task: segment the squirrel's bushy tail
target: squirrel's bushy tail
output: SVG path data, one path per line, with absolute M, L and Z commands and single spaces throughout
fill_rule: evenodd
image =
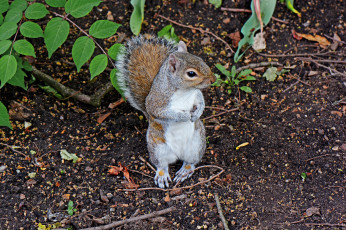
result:
M 124 92 L 125 96 L 131 105 L 137 109 L 140 110 L 146 114 L 145 102 L 146 98 L 150 91 L 153 80 L 158 73 L 163 63 L 170 54 L 177 51 L 177 47 L 174 42 L 148 35 L 141 35 L 128 41 L 125 47 L 117 57 L 116 68 L 118 69 L 117 78 L 119 85 Z

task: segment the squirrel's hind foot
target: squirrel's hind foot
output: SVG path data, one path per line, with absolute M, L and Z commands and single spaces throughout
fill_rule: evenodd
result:
M 195 167 L 195 165 L 193 164 L 189 164 L 185 162 L 184 162 L 181 168 L 176 174 L 176 175 L 173 181 L 176 182 L 182 182 L 188 178 L 193 174 Z
M 161 188 L 169 187 L 169 182 L 171 182 L 172 181 L 169 174 L 168 169 L 168 167 L 164 167 L 166 168 L 158 168 L 156 172 L 156 175 L 154 179 L 156 185 Z

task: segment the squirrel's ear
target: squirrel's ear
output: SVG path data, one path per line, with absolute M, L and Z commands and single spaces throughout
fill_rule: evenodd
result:
M 186 44 L 182 41 L 181 40 L 178 44 L 178 52 L 187 52 L 187 48 Z
M 168 61 L 169 65 L 169 70 L 173 73 L 175 73 L 180 64 L 179 65 L 179 61 L 178 59 L 174 54 L 170 54 L 169 57 Z

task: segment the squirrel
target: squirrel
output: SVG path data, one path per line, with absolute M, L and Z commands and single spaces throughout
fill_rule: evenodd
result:
M 150 160 L 156 167 L 155 184 L 162 188 L 169 187 L 169 182 L 172 182 L 169 172 L 169 165 L 179 160 L 183 160 L 183 165 L 174 178 L 174 182 L 184 181 L 192 175 L 196 165 L 201 159 L 204 154 L 206 147 L 205 130 L 203 124 L 199 118 L 202 114 L 205 106 L 204 98 L 201 89 L 205 88 L 215 81 L 215 77 L 206 63 L 200 58 L 188 53 L 186 45 L 182 40 L 177 45 L 172 41 L 150 35 L 142 35 L 130 39 L 117 56 L 116 68 L 118 69 L 117 76 L 118 83 L 129 103 L 135 108 L 143 112 L 149 123 L 146 137 Z

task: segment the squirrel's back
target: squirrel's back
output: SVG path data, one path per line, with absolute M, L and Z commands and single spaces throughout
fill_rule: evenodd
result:
M 153 80 L 158 73 L 163 63 L 170 54 L 178 50 L 177 46 L 172 42 L 165 39 L 157 38 L 150 35 L 142 35 L 129 40 L 119 56 L 116 65 L 118 70 L 117 77 L 119 85 L 124 91 L 125 96 L 132 106 L 146 113 L 145 104 L 146 98 L 150 91 Z

